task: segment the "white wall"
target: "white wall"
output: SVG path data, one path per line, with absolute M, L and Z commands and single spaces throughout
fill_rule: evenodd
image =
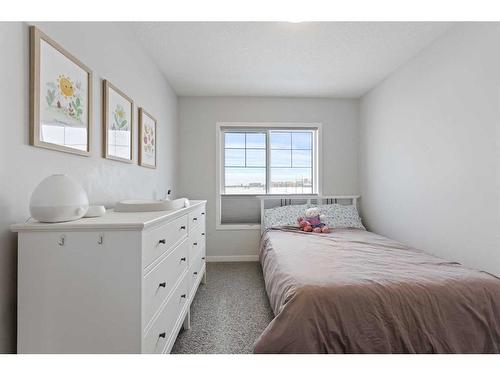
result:
M 323 124 L 323 194 L 351 194 L 358 193 L 357 174 L 358 134 L 358 101 L 349 99 L 254 98 L 250 97 L 179 97 L 179 191 L 192 198 L 207 199 L 207 256 L 212 257 L 238 256 L 249 259 L 255 258 L 258 252 L 259 231 L 246 230 L 236 231 L 216 231 L 215 199 L 216 195 L 216 125 L 217 121 L 240 122 L 319 122 Z
M 28 207 L 31 192 L 40 180 L 53 173 L 67 173 L 82 183 L 89 195 L 91 202 L 112 205 L 118 200 L 133 197 L 152 198 L 156 193 L 159 197 L 171 186 L 175 191 L 177 123 L 177 98 L 156 66 L 144 53 L 134 38 L 123 25 L 108 23 L 53 23 L 39 24 L 40 28 L 93 70 L 94 76 L 93 152 L 89 158 L 28 146 L 28 25 L 20 23 L 0 23 L 0 105 L 1 109 L 0 134 L 0 352 L 14 352 L 16 347 L 16 236 L 9 232 L 8 226 L 12 223 L 26 220 L 29 216 Z M 101 81 L 104 77 L 108 79 L 132 98 L 137 106 L 142 106 L 158 119 L 158 168 L 154 170 L 101 158 Z
M 457 25 L 365 96 L 361 102 L 360 148 L 359 166 L 362 201 L 362 213 L 369 229 L 446 258 L 459 261 L 469 266 L 486 270 L 500 275 L 500 30 L 499 24 L 466 23 Z

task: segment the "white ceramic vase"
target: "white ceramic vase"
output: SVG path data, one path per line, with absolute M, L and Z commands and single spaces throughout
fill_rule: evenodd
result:
M 32 217 L 41 222 L 47 222 L 51 223 L 78 220 L 83 217 L 86 213 L 89 207 L 89 202 L 88 197 L 84 189 L 74 180 L 64 174 L 57 174 L 48 177 L 41 181 L 32 194 L 30 202 L 30 212 Z

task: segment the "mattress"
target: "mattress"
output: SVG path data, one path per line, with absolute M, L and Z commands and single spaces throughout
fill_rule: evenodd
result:
M 267 292 L 275 317 L 254 344 L 254 353 L 500 353 L 500 279 L 488 273 L 467 268 L 456 262 L 444 260 L 367 231 L 354 229 L 336 230 L 329 234 L 312 234 L 290 229 L 265 231 L 261 239 L 260 256 Z

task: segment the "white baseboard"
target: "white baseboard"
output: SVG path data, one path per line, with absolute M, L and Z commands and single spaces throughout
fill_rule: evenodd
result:
M 232 256 L 207 256 L 207 262 L 253 262 L 258 261 L 258 255 L 236 255 Z

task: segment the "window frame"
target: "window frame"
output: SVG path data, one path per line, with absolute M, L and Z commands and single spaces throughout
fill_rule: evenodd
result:
M 221 224 L 221 201 L 223 196 L 242 196 L 246 197 L 259 196 L 292 196 L 296 197 L 303 196 L 321 196 L 322 192 L 322 123 L 300 123 L 274 122 L 270 123 L 262 122 L 217 122 L 216 127 L 216 230 L 236 230 L 249 229 L 260 230 L 260 224 Z M 276 194 L 270 193 L 271 171 L 270 161 L 271 157 L 270 152 L 270 141 L 269 132 L 273 130 L 284 131 L 288 130 L 297 132 L 301 130 L 313 131 L 312 160 L 312 193 L 298 194 Z M 266 132 L 266 193 L 258 194 L 243 194 L 225 193 L 225 154 L 224 133 L 229 130 L 236 132 Z

